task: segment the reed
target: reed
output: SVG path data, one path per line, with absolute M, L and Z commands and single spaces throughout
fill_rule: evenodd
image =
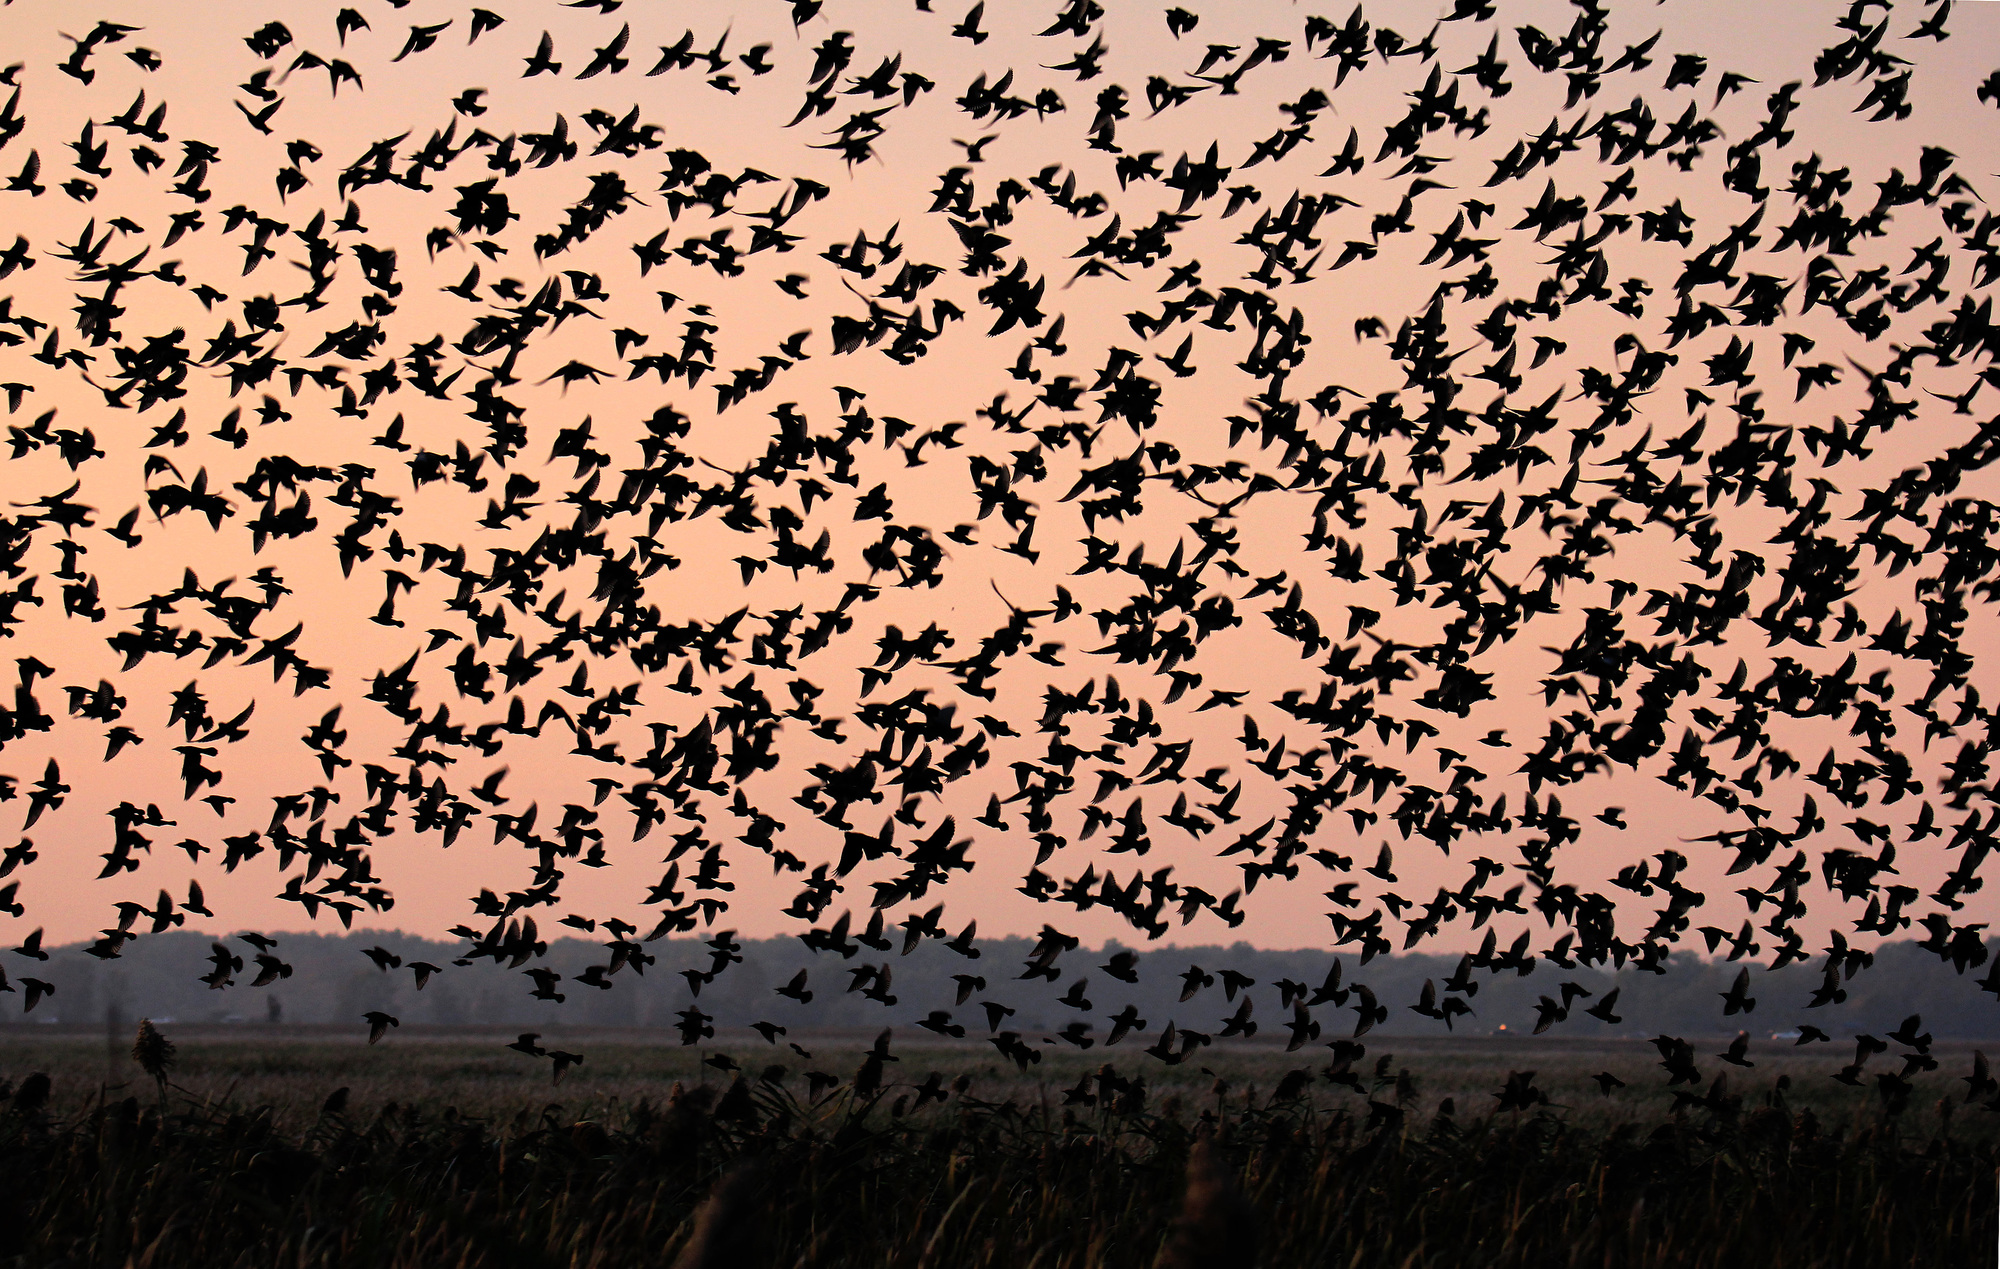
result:
M 389 1266 L 772 1266 L 1093 1269 L 1212 1266 L 1854 1265 L 1971 1263 L 1995 1241 L 1992 1183 L 2000 1148 L 1947 1116 L 1914 1109 L 1892 1117 L 1875 1101 L 1840 1125 L 1780 1104 L 1720 1095 L 1650 1122 L 1599 1123 L 1539 1105 L 1492 1112 L 1396 1113 L 1389 1086 L 1364 1109 L 1329 1108 L 1291 1088 L 1267 1096 L 1149 1097 L 1142 1081 L 1104 1065 L 1062 1097 L 983 1099 L 966 1079 L 923 1107 L 910 1106 L 917 1084 L 849 1080 L 813 1096 L 777 1071 L 669 1092 L 579 1120 L 553 1106 L 508 1120 L 465 1113 L 444 1098 L 351 1115 L 343 1098 L 322 1098 L 310 1122 L 213 1096 L 160 1107 L 131 1096 L 56 1114 L 48 1078 L 0 1084 L 0 1266 Z

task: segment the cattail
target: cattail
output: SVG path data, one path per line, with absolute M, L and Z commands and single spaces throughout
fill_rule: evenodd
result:
M 761 1186 L 756 1164 L 744 1160 L 723 1173 L 694 1214 L 692 1234 L 673 1263 L 672 1269 L 715 1269 L 747 1263 L 760 1229 L 758 1196 Z
M 1155 1269 L 1242 1269 L 1255 1263 L 1255 1221 L 1253 1208 L 1232 1183 L 1225 1164 L 1205 1131 L 1193 1143 L 1187 1166 L 1187 1186 L 1181 1210 L 1155 1262 Z

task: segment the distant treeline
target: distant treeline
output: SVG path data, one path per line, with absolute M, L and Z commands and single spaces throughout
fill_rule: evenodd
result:
M 547 955 L 515 967 L 482 960 L 455 966 L 467 946 L 381 931 L 286 934 L 266 954 L 291 971 L 284 976 L 238 937 L 219 940 L 244 962 L 225 989 L 203 984 L 216 971 L 211 935 L 178 930 L 139 939 L 114 960 L 92 958 L 80 944 L 50 949 L 50 960 L 25 971 L 58 987 L 33 1013 L 5 1010 L 6 1026 L 149 1018 L 250 1025 L 353 1024 L 377 1009 L 414 1025 L 678 1027 L 691 1006 L 723 1028 L 765 1021 L 800 1029 L 915 1025 L 956 993 L 953 974 L 983 977 L 950 1019 L 973 1037 L 989 1033 L 985 1000 L 1016 1010 L 999 1028 L 1051 1034 L 1080 1021 L 1101 1041 L 1111 1015 L 1132 1004 L 1152 1035 L 1170 1021 L 1183 1029 L 1220 1033 L 1248 995 L 1259 1038 L 1284 1037 L 1293 1012 L 1280 1006 L 1283 980 L 1319 989 L 1337 959 L 1332 952 L 1213 946 L 1135 950 L 1138 984 L 1127 985 L 1103 969 L 1120 946 L 1066 951 L 1052 962 L 1058 978 L 1021 978 L 1035 945 L 1028 939 L 991 939 L 972 960 L 931 939 L 902 956 L 900 932 L 887 950 L 863 948 L 851 958 L 806 950 L 796 938 L 733 941 L 740 959 L 694 989 L 718 961 L 709 941 L 684 937 L 640 945 L 655 962 L 605 973 L 611 957 L 604 943 L 548 936 Z M 1561 999 L 1566 980 L 1589 991 L 1549 1033 L 1576 1038 L 1749 1031 L 1759 1036 L 1808 1023 L 1839 1037 L 1891 1029 L 1913 1012 L 1937 1038 L 2000 1038 L 2000 1002 L 1911 940 L 1886 943 L 1844 985 L 1846 1002 L 1808 1008 L 1823 981 L 1822 958 L 1773 972 L 1752 964 L 1748 992 L 1755 1010 L 1725 1018 L 1722 998 L 1743 965 L 1677 953 L 1660 973 L 1537 965 L 1531 973 L 1472 971 L 1471 1015 L 1454 1019 L 1458 1033 L 1531 1032 L 1542 996 Z M 1339 956 L 1343 988 L 1365 983 L 1389 1014 L 1374 1030 L 1389 1035 L 1444 1033 L 1444 1024 L 1413 1012 L 1428 978 L 1441 987 L 1460 965 L 1457 955 L 1385 955 L 1364 966 L 1349 952 Z M 1310 1010 L 1327 1040 L 1353 1033 L 1358 996 L 1342 1007 L 1323 1002 Z M 887 965 L 890 984 L 850 991 L 854 969 Z M 1255 981 L 1228 1000 L 1220 971 L 1225 964 Z M 531 968 L 562 975 L 546 989 L 563 1001 L 535 999 Z M 1183 1002 L 1183 974 L 1195 966 L 1216 977 Z M 804 967 L 809 1004 L 777 994 Z M 1584 1013 L 1616 989 L 1615 1025 Z M 440 967 L 420 991 L 412 963 Z M 368 948 L 401 959 L 401 967 L 379 969 Z M 1087 1010 L 1064 1003 L 1081 978 Z M 261 971 L 275 975 L 267 986 L 252 985 Z

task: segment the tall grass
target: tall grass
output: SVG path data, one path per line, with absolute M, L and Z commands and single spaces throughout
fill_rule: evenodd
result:
M 177 1111 L 131 1096 L 59 1118 L 51 1114 L 47 1081 L 25 1080 L 0 1115 L 0 1265 L 119 1269 L 407 1266 L 821 1266 L 1057 1267 L 1170 1266 L 1860 1266 L 1973 1263 L 1993 1246 L 1996 1147 L 1927 1112 L 1920 1132 L 1883 1113 L 1835 1130 L 1780 1102 L 1721 1098 L 1650 1125 L 1572 1123 L 1542 1108 L 1484 1115 L 1403 1113 L 1387 1089 L 1363 1111 L 1327 1110 L 1308 1097 L 1160 1097 L 1112 1069 L 1063 1097 L 985 1101 L 964 1080 L 919 1110 L 910 1084 L 859 1093 L 853 1080 L 814 1099 L 788 1081 L 744 1076 L 578 1122 L 551 1109 L 497 1123 L 444 1107 L 391 1104 L 354 1118 L 335 1099 L 313 1120 L 287 1129 L 270 1109 L 183 1098 Z

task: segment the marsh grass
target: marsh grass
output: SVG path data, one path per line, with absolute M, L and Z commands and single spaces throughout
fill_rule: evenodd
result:
M 1377 1080 L 1375 1051 L 1356 1066 L 1365 1094 L 1328 1084 L 1323 1051 L 1211 1050 L 1173 1069 L 1135 1055 L 1053 1051 L 1025 1073 L 974 1046 L 897 1044 L 880 1091 L 862 1096 L 852 1077 L 871 1036 L 812 1036 L 812 1062 L 758 1040 L 724 1046 L 744 1071 L 701 1066 L 702 1053 L 614 1034 L 561 1038 L 589 1059 L 555 1088 L 535 1063 L 465 1037 L 411 1037 L 377 1048 L 315 1037 L 255 1045 L 192 1033 L 181 1037 L 165 1115 L 129 1057 L 117 1088 L 89 1068 L 105 1059 L 83 1037 L 29 1036 L 0 1047 L 12 1101 L 0 1113 L 0 1264 L 150 1269 L 178 1266 L 1115 1266 L 1245 1264 L 1292 1266 L 1969 1264 L 1994 1243 L 1995 1114 L 1940 1101 L 1960 1060 L 1948 1054 L 1894 1115 L 1877 1095 L 1828 1080 L 1835 1059 L 1757 1051 L 1758 1067 L 1673 1115 L 1650 1047 L 1458 1043 L 1400 1048 Z M 1553 1104 L 1496 1111 L 1508 1073 L 1529 1068 Z M 1588 1075 L 1626 1069 L 1629 1091 L 1604 1099 Z M 841 1074 L 839 1085 L 811 1095 L 805 1070 Z M 933 1071 L 944 1099 L 912 1105 Z M 37 1068 L 54 1075 L 44 1096 L 24 1076 Z M 349 1089 L 344 1107 L 323 1109 L 337 1087 Z

